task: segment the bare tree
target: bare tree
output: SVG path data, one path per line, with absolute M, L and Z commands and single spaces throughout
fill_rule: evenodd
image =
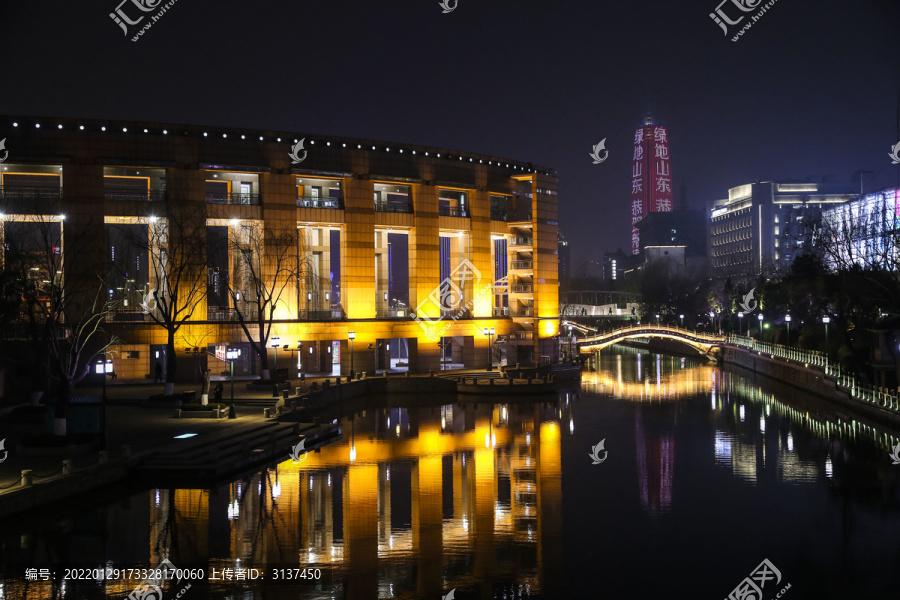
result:
M 47 389 L 55 391 L 55 433 L 65 436 L 67 407 L 75 386 L 87 376 L 94 356 L 105 351 L 116 340 L 102 327 L 116 305 L 106 298 L 106 269 L 98 264 L 91 264 L 80 254 L 85 251 L 83 234 L 67 233 L 63 236 L 64 218 L 33 214 L 7 221 L 4 228 L 3 261 L 4 279 L 8 286 L 6 292 L 18 294 L 19 299 L 13 319 L 26 334 L 31 350 L 28 363 L 32 370 L 32 402 L 36 403 Z
M 232 276 L 225 279 L 236 318 L 253 351 L 259 358 L 263 381 L 271 379 L 268 363 L 267 348 L 277 310 L 285 307 L 286 293 L 300 282 L 307 282 L 312 271 L 309 258 L 299 256 L 297 234 L 293 232 L 277 232 L 258 223 L 253 223 L 234 228 L 229 234 L 229 248 L 233 263 Z
M 206 218 L 203 209 L 171 206 L 166 217 L 151 218 L 147 230 L 140 228 L 141 236 L 129 231 L 129 238 L 132 244 L 146 252 L 148 257 L 150 278 L 150 289 L 140 305 L 152 322 L 164 329 L 166 333 L 166 370 L 165 395 L 173 395 L 177 366 L 175 343 L 176 335 L 184 324 L 190 321 L 206 296 Z

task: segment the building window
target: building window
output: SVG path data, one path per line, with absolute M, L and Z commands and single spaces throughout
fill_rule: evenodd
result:
M 467 192 L 452 190 L 440 189 L 438 193 L 439 209 L 439 214 L 442 216 L 469 217 L 468 213 Z
M 413 213 L 412 194 L 412 186 L 403 185 L 375 183 L 374 186 L 374 208 L 376 212 Z
M 307 208 L 342 209 L 342 184 L 341 180 L 321 179 L 304 177 L 297 179 L 297 206 Z

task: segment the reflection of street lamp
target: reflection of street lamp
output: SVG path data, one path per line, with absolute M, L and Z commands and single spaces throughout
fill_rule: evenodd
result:
M 355 336 L 355 331 L 348 331 L 348 339 L 350 340 L 350 344 L 351 364 L 350 374 L 351 380 L 354 376 L 354 363 L 353 348 Z
M 764 316 L 762 313 L 759 313 L 757 317 L 757 318 L 759 322 L 759 339 L 761 340 L 762 336 L 762 332 Z
M 743 313 L 742 311 L 738 313 L 739 321 L 739 336 L 742 332 L 742 320 L 744 316 L 744 311 Z M 749 328 L 749 322 L 748 324 L 748 330 Z M 748 338 L 749 336 L 749 330 L 748 332 Z
M 826 342 L 826 351 L 827 353 L 829 349 L 828 338 L 828 325 L 830 322 L 830 317 L 828 316 L 823 316 L 822 321 L 825 326 Z
M 483 333 L 489 337 L 489 345 L 488 349 L 489 355 L 489 362 L 488 371 L 493 371 L 492 358 L 492 337 L 495 332 L 495 328 L 491 327 L 483 328 Z
M 787 344 L 789 347 L 790 343 L 790 328 L 791 318 L 790 314 L 785 316 L 785 321 L 787 325 Z
M 230 363 L 231 386 L 231 399 L 228 418 L 231 419 L 236 419 L 236 411 L 234 403 L 234 362 L 239 359 L 241 353 L 241 349 L 232 349 L 230 348 L 226 350 L 226 360 Z
M 274 369 L 277 373 L 277 350 L 280 344 L 280 337 L 274 337 L 270 340 L 270 344 L 274 349 Z
M 102 393 L 100 417 L 100 428 L 101 432 L 100 439 L 100 451 L 106 450 L 106 439 L 107 435 L 106 422 L 106 402 L 107 398 L 106 391 L 106 381 L 109 373 L 112 373 L 113 368 L 113 364 L 111 360 L 102 361 L 98 360 L 95 366 L 95 372 L 102 375 Z

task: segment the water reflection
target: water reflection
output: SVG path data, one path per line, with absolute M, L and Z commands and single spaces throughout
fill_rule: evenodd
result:
M 74 512 L 51 526 L 26 524 L 22 531 L 3 534 L 3 598 L 79 598 L 104 589 L 99 583 L 63 583 L 22 581 L 23 565 L 71 566 L 72 556 L 87 564 L 122 563 L 154 565 L 166 557 L 177 565 L 221 570 L 282 564 L 327 570 L 328 581 L 291 588 L 258 583 L 221 582 L 193 591 L 191 598 L 439 598 L 455 587 L 462 598 L 565 597 L 560 590 L 592 592 L 595 569 L 577 564 L 583 558 L 595 566 L 611 561 L 604 551 L 648 558 L 657 546 L 667 555 L 652 562 L 683 572 L 701 558 L 689 553 L 682 558 L 654 537 L 660 533 L 648 524 L 734 519 L 733 499 L 750 488 L 784 491 L 799 485 L 818 492 L 816 507 L 828 506 L 831 494 L 885 509 L 896 504 L 896 475 L 870 457 L 895 442 L 894 433 L 872 424 L 837 418 L 833 408 L 796 390 L 755 382 L 752 375 L 724 370 L 705 362 L 626 349 L 599 353 L 583 375 L 581 389 L 565 391 L 548 403 L 510 397 L 488 403 L 470 398 L 380 398 L 335 408 L 332 416 L 343 424 L 344 439 L 296 462 L 290 458 L 212 489 L 151 489 L 85 513 Z M 594 468 L 585 454 L 600 424 L 609 432 L 616 459 Z M 592 510 L 600 499 L 585 473 L 625 500 L 620 510 Z M 125 598 L 137 582 L 118 580 L 104 582 L 107 598 Z M 605 547 L 590 543 L 619 526 L 627 521 L 628 537 Z M 780 512 L 740 518 L 796 518 L 789 507 Z M 563 533 L 580 543 L 563 546 Z M 581 543 L 583 529 L 594 536 Z M 625 597 L 613 587 L 607 596 Z M 563 497 L 563 472 L 569 477 Z M 709 553 L 723 540 L 714 538 Z

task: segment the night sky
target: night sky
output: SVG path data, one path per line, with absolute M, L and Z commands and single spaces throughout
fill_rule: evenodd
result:
M 900 88 L 900 4 L 896 0 L 824 1 L 779 0 L 735 43 L 730 39 L 748 19 L 726 37 L 709 16 L 720 0 L 626 2 L 459 0 L 456 9 L 444 15 L 438 0 L 375 2 L 256 2 L 179 0 L 135 43 L 130 38 L 145 22 L 131 28 L 128 38 L 109 16 L 121 0 L 82 2 L 6 2 L 0 10 L 0 51 L 5 60 L 0 95 L 0 114 L 121 119 L 288 130 L 429 145 L 503 156 L 557 169 L 559 176 L 560 227 L 573 244 L 575 262 L 630 244 L 630 162 L 634 129 L 649 106 L 669 131 L 676 207 L 684 189 L 690 208 L 727 195 L 727 188 L 758 180 L 802 179 L 848 181 L 855 171 L 869 170 L 866 192 L 897 184 L 899 166 L 892 166 L 888 153 L 898 141 L 897 117 Z M 605 137 L 609 160 L 594 166 L 588 152 Z M 141 15 L 128 1 L 122 8 Z

